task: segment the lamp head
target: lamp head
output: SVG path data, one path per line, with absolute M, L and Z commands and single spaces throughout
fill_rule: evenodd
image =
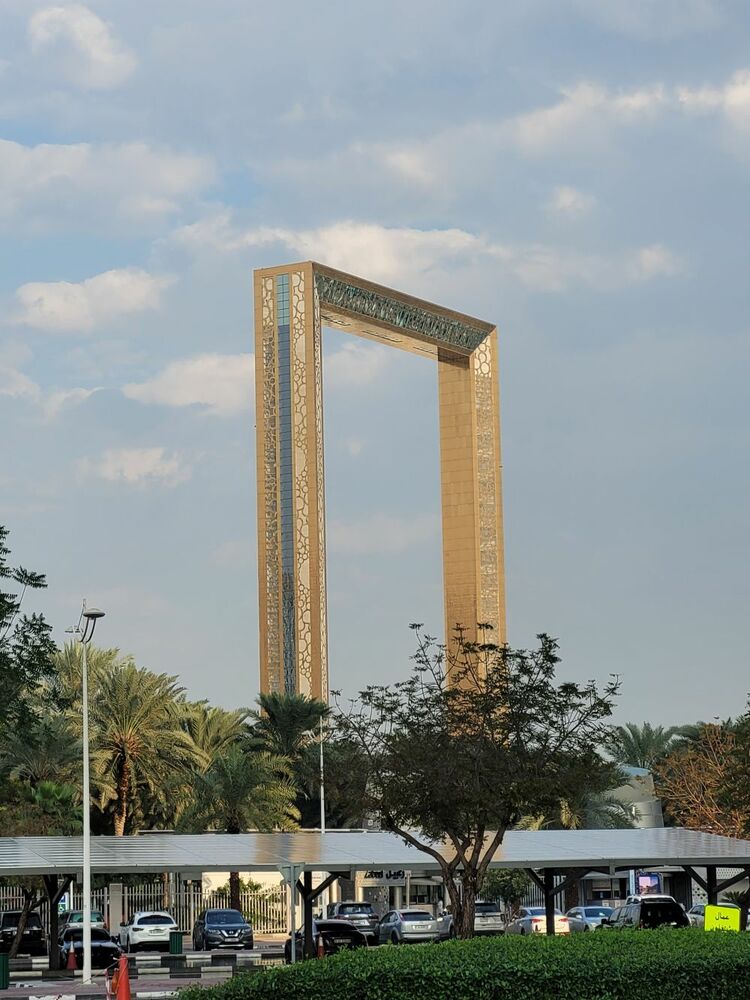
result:
M 82 612 L 82 617 L 90 621 L 94 621 L 105 616 L 105 612 L 99 609 L 95 608 L 87 608 Z

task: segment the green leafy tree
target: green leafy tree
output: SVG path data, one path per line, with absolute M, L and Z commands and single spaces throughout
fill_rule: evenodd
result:
M 180 829 L 191 832 L 218 831 L 235 834 L 252 830 L 264 831 L 296 829 L 300 815 L 295 805 L 296 789 L 292 779 L 293 771 L 287 758 L 260 751 L 245 752 L 239 746 L 230 746 L 225 753 L 216 756 L 205 771 L 194 776 L 194 800 L 180 821 Z M 240 909 L 240 880 L 238 872 L 230 872 L 231 906 Z
M 22 614 L 22 606 L 28 591 L 46 588 L 45 575 L 19 567 L 14 567 L 9 564 L 10 550 L 6 544 L 9 534 L 5 527 L 0 526 L 0 675 L 3 681 L 3 696 L 0 700 L 0 735 L 4 737 L 9 727 L 19 729 L 29 723 L 35 712 L 34 702 L 51 671 L 51 657 L 56 648 L 51 636 L 51 628 L 40 614 Z M 10 584 L 15 586 L 13 590 L 4 589 Z
M 59 713 L 30 718 L 25 725 L 12 727 L 0 752 L 0 768 L 13 779 L 25 782 L 34 787 L 48 781 L 54 781 L 75 784 L 79 777 L 81 766 L 81 744 L 68 718 Z
M 349 741 L 339 738 L 335 731 L 328 731 L 323 746 L 325 786 L 325 810 L 326 828 L 339 829 L 363 826 L 366 810 L 366 790 L 368 763 L 361 749 Z M 294 772 L 299 791 L 297 801 L 303 827 L 317 827 L 320 823 L 320 745 L 316 742 L 306 745 L 295 764 Z
M 419 639 L 411 677 L 393 686 L 369 686 L 349 708 L 338 712 L 336 722 L 348 738 L 359 746 L 368 760 L 367 789 L 370 811 L 380 816 L 384 826 L 433 859 L 440 867 L 450 898 L 458 937 L 473 936 L 475 901 L 482 888 L 489 865 L 501 845 L 506 831 L 516 825 L 524 815 L 549 814 L 561 800 L 574 801 L 593 781 L 595 788 L 614 767 L 598 754 L 618 686 L 612 681 L 600 692 L 593 683 L 556 682 L 557 642 L 543 634 L 535 651 L 514 650 L 491 643 L 469 643 L 459 631 L 455 647 L 446 650 L 413 626 Z
M 486 874 L 482 892 L 485 899 L 494 902 L 502 902 L 506 910 L 513 914 L 517 911 L 524 896 L 531 887 L 532 883 L 527 874 L 522 869 L 490 869 Z

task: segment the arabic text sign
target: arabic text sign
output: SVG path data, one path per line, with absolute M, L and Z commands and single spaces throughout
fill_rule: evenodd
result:
M 407 873 L 405 870 L 371 870 L 365 872 L 362 881 L 363 887 L 388 886 L 405 886 Z
M 704 927 L 706 931 L 722 930 L 739 932 L 740 928 L 740 910 L 723 906 L 706 905 L 704 919 Z

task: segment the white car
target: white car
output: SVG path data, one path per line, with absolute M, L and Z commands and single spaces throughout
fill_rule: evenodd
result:
M 171 915 L 165 912 L 153 911 L 135 913 L 126 924 L 120 924 L 119 939 L 120 946 L 126 951 L 134 952 L 140 949 L 152 948 L 165 951 L 168 949 L 170 932 L 178 929 L 176 923 Z
M 505 922 L 497 903 L 481 901 L 476 901 L 475 906 L 474 930 L 475 936 L 493 936 L 505 933 Z M 455 938 L 456 934 L 452 914 L 449 909 L 440 914 L 438 921 L 439 938 L 443 940 Z
M 523 935 L 532 934 L 546 934 L 546 916 L 544 907 L 526 907 L 520 909 L 517 916 L 507 924 L 506 933 Z M 570 928 L 568 918 L 562 914 L 558 908 L 554 910 L 555 935 L 566 935 L 570 933 Z

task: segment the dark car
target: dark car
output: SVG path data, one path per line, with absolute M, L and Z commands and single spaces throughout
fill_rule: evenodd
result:
M 253 949 L 253 928 L 239 911 L 231 909 L 210 909 L 200 913 L 193 927 L 192 937 L 195 950 L 210 950 L 217 948 Z
M 347 920 L 374 942 L 377 938 L 378 932 L 379 919 L 370 902 L 343 901 L 328 905 L 326 912 L 327 919 L 336 920 Z
M 100 928 L 91 928 L 91 946 L 92 968 L 104 969 L 116 962 L 122 953 L 121 949 L 106 931 Z M 70 949 L 74 951 L 76 968 L 83 968 L 83 929 L 78 927 L 68 927 L 63 932 L 59 940 L 60 961 L 63 968 L 67 968 Z
M 362 947 L 368 947 L 368 940 L 366 935 L 355 927 L 347 920 L 326 920 L 313 921 L 313 938 L 317 954 L 318 939 L 322 939 L 324 955 L 328 956 L 342 950 L 349 950 Z M 295 935 L 296 960 L 302 959 L 304 950 L 304 932 L 301 928 Z M 288 965 L 291 961 L 291 935 L 285 943 L 284 952 L 285 961 Z
M 19 954 L 47 955 L 47 945 L 45 932 L 38 912 L 30 912 L 27 917 L 26 927 L 23 932 Z M 21 914 L 20 910 L 4 911 L 0 916 L 0 951 L 9 951 L 15 937 Z
M 691 926 L 687 915 L 681 906 L 673 899 L 662 897 L 657 899 L 651 899 L 643 898 L 636 902 L 631 902 L 619 907 L 609 919 L 601 920 L 601 929 L 621 930 L 630 929 L 652 929 L 663 926 L 668 926 L 681 928 Z

